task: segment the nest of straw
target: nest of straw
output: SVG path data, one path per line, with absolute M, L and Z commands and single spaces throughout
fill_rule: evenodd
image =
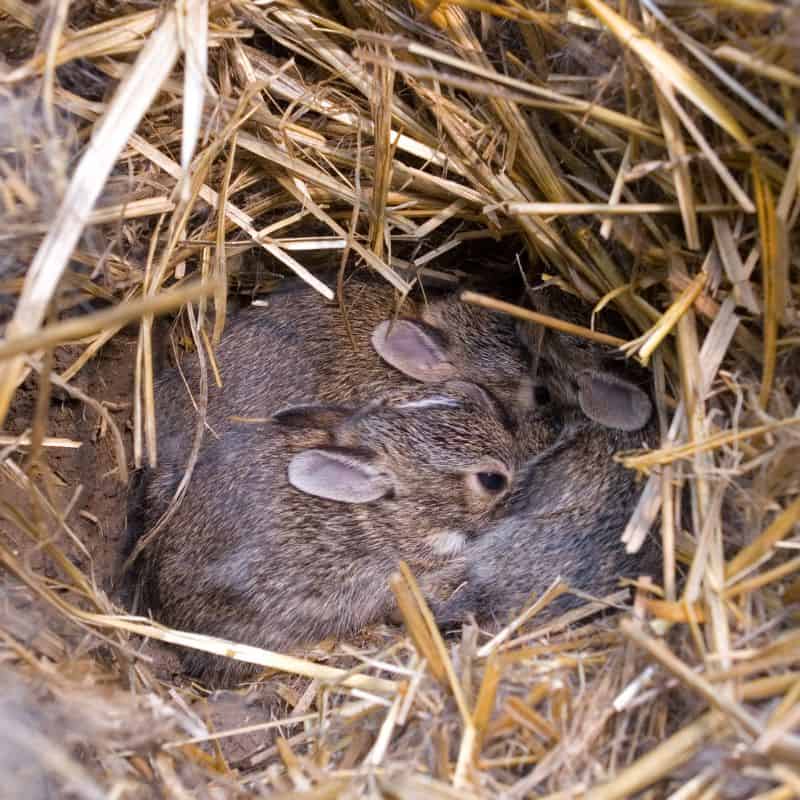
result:
M 422 797 L 793 797 L 800 794 L 800 636 L 798 632 L 800 481 L 800 247 L 800 9 L 790 0 L 708 0 L 702 3 L 434 0 L 389 4 L 372 0 L 189 1 L 157 7 L 125 2 L 39 4 L 0 0 L 0 312 L 6 331 L 0 346 L 0 594 L 0 760 L 4 783 L 14 796 L 141 797 L 357 796 Z M 201 340 L 211 354 L 233 295 L 254 297 L 293 273 L 330 298 L 321 267 L 372 269 L 404 293 L 418 277 L 450 284 L 471 267 L 487 289 L 470 300 L 490 304 L 508 275 L 547 276 L 601 309 L 611 304 L 630 324 L 626 353 L 653 368 L 663 440 L 658 450 L 622 456 L 643 482 L 643 497 L 623 536 L 635 548 L 653 525 L 663 547 L 663 574 L 544 624 L 536 616 L 563 588 L 556 584 L 492 639 L 471 625 L 456 639 L 443 641 L 408 571 L 394 579 L 405 628 L 368 631 L 357 642 L 322 645 L 299 658 L 269 653 L 128 618 L 109 600 L 106 564 L 122 517 L 103 518 L 102 495 L 121 505 L 129 469 L 158 457 L 153 401 L 153 317 L 195 303 L 216 311 Z M 230 654 L 265 666 L 259 685 L 212 695 L 153 661 L 157 641 Z M 113 347 L 121 348 L 113 368 L 131 379 L 112 399 L 106 381 L 85 378 Z M 61 435 L 67 398 L 80 425 Z M 599 619 L 592 613 L 610 602 L 627 610 Z M 68 469 L 83 451 L 83 470 Z

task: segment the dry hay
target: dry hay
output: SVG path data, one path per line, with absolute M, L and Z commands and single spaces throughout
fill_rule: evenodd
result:
M 376 0 L 187 2 L 155 8 L 124 2 L 29 5 L 21 0 L 0 0 L 0 292 L 6 339 L 0 344 L 2 447 L 0 762 L 4 789 L 19 797 L 204 797 L 384 795 L 394 797 L 526 796 L 620 798 L 633 796 L 790 798 L 800 794 L 800 639 L 798 632 L 799 417 L 800 11 L 795 2 L 708 0 L 703 3 L 612 2 L 380 2 Z M 468 627 L 460 639 L 443 642 L 407 573 L 395 580 L 408 635 L 379 627 L 357 643 L 324 646 L 293 659 L 125 618 L 111 605 L 77 525 L 103 523 L 59 471 L 58 453 L 81 447 L 106 452 L 114 481 L 126 480 L 129 452 L 137 466 L 156 457 L 152 396 L 152 316 L 192 302 L 218 311 L 200 339 L 210 353 L 220 333 L 228 292 L 261 292 L 292 271 L 328 295 L 319 266 L 365 264 L 404 292 L 416 275 L 448 281 L 447 267 L 482 252 L 480 242 L 517 255 L 530 277 L 546 273 L 601 308 L 610 302 L 636 333 L 623 347 L 655 371 L 663 447 L 624 457 L 646 480 L 643 499 L 624 536 L 634 548 L 654 521 L 664 549 L 663 580 L 606 599 L 629 610 L 597 619 L 598 603 L 544 625 L 536 615 L 563 587 L 556 585 L 495 639 Z M 247 688 L 215 697 L 155 670 L 139 635 L 246 657 L 268 668 L 268 700 Z M 81 378 L 140 319 L 138 343 L 115 368 L 136 376 L 126 402 L 114 402 Z M 52 435 L 47 399 L 52 390 L 76 398 L 92 422 L 83 439 Z M 680 525 L 681 490 L 691 513 Z M 485 267 L 489 295 L 499 279 Z M 124 426 L 132 416 L 132 448 Z

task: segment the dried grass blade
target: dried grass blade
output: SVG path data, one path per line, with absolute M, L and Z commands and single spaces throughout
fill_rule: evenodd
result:
M 225 215 L 262 247 L 327 299 L 332 300 L 334 295 L 331 289 L 318 279 L 302 265 L 275 244 L 261 242 L 251 217 L 232 203 L 226 202 L 223 207 Z M 165 155 L 139 136 L 135 135 L 131 138 L 131 145 L 178 181 L 182 174 L 181 166 Z M 201 198 L 214 208 L 218 208 L 220 204 L 219 194 L 206 184 L 199 187 L 198 193 Z
M 71 449 L 79 449 L 83 444 L 83 442 L 70 439 L 63 437 L 55 437 L 45 436 L 41 443 L 43 447 Z M 31 442 L 30 437 L 24 434 L 16 436 L 3 434 L 0 434 L 0 446 L 5 447 L 10 446 L 14 448 L 30 446 Z
M 255 11 L 252 6 L 247 6 L 244 10 L 257 26 L 272 34 L 287 46 L 296 51 L 300 42 L 305 46 L 310 42 L 314 43 L 314 54 L 319 62 L 327 66 L 333 75 L 355 87 L 365 98 L 370 99 L 374 90 L 372 76 L 328 35 L 326 31 L 314 24 L 313 17 L 306 10 L 275 6 L 274 16 L 292 34 L 291 38 L 279 35 L 268 20 L 266 26 L 262 10 Z M 396 126 L 424 141 L 430 138 L 425 129 L 417 120 L 412 110 L 406 107 L 400 98 L 394 97 L 392 112 Z
M 341 110 L 340 104 L 327 99 L 323 90 L 310 94 L 305 86 L 280 70 L 275 68 L 271 62 L 267 61 L 261 51 L 242 46 L 242 51 L 252 58 L 258 65 L 255 70 L 256 77 L 264 80 L 266 87 L 270 92 L 292 103 L 301 103 L 305 107 L 357 131 L 373 136 L 375 130 L 373 121 L 367 117 Z M 391 132 L 392 140 L 396 142 L 398 150 L 405 152 L 428 164 L 432 164 L 462 174 L 466 171 L 458 162 L 435 147 L 413 138 L 392 128 Z
M 681 27 L 671 20 L 653 0 L 642 0 L 643 4 L 653 16 L 677 38 L 691 54 L 709 70 L 715 77 L 735 94 L 740 97 L 774 127 L 780 130 L 785 130 L 786 122 L 763 101 L 734 78 L 729 71 L 720 66 L 709 53 L 708 49 L 689 36 Z M 710 0 L 721 5 L 727 5 L 726 0 Z
M 584 800 L 626 800 L 656 782 L 687 761 L 710 740 L 721 734 L 725 727 L 724 718 L 721 714 L 711 712 L 703 715 L 676 733 L 629 766 L 625 768 L 613 779 L 605 784 L 590 790 L 584 795 Z
M 614 206 L 618 205 L 622 196 L 625 185 L 625 178 L 629 170 L 632 152 L 631 142 L 629 142 L 625 149 L 619 168 L 616 173 L 613 186 L 609 196 L 609 205 Z M 609 239 L 612 229 L 613 224 L 612 219 L 608 218 L 603 221 L 600 230 L 600 236 L 605 239 Z M 602 163 L 607 163 L 603 158 Z
M 48 305 L 55 293 L 69 258 L 82 232 L 88 217 L 119 154 L 153 100 L 178 58 L 177 24 L 175 10 L 168 10 L 159 26 L 142 49 L 133 67 L 118 88 L 71 180 L 66 194 L 51 228 L 26 274 L 25 282 L 12 320 L 6 330 L 6 341 L 32 332 L 41 325 Z M 0 368 L 0 426 L 4 421 L 22 369 L 21 359 L 15 359 Z
M 278 181 L 289 193 L 293 195 L 318 219 L 326 224 L 338 235 L 344 239 L 349 247 L 355 252 L 374 270 L 405 296 L 411 290 L 411 285 L 403 279 L 381 259 L 345 231 L 320 205 L 316 203 L 308 196 L 304 196 L 291 179 L 284 177 L 277 177 Z
M 736 431 L 723 431 L 700 440 L 686 443 L 681 445 L 664 447 L 660 450 L 642 455 L 619 455 L 619 461 L 629 468 L 640 470 L 647 470 L 655 466 L 672 463 L 678 460 L 692 457 L 698 452 L 707 452 L 754 437 L 759 437 L 782 428 L 800 425 L 800 416 L 788 418 L 747 429 Z
M 485 734 L 495 702 L 496 695 L 501 675 L 498 659 L 494 653 L 487 658 L 483 677 L 473 712 L 473 722 L 478 735 L 482 738 Z
M 681 133 L 679 122 L 674 113 L 659 91 L 656 88 L 655 96 L 665 140 L 673 166 L 672 173 L 681 213 L 687 245 L 690 249 L 697 250 L 700 246 L 700 237 L 697 219 L 697 211 L 691 177 L 686 159 L 686 148 Z
M 479 649 L 477 654 L 479 658 L 493 658 L 496 650 L 502 645 L 520 628 L 527 622 L 556 599 L 569 591 L 569 587 L 557 577 L 540 597 Z
M 227 161 L 218 199 L 220 206 L 217 210 L 217 220 L 215 236 L 214 269 L 215 278 L 219 283 L 219 288 L 214 297 L 214 311 L 213 344 L 218 344 L 221 338 L 226 319 L 227 307 L 227 258 L 225 244 L 225 224 L 229 190 L 237 145 L 237 133 L 234 133 L 230 141 Z
M 647 363 L 652 354 L 688 311 L 704 289 L 708 277 L 706 273 L 700 272 L 691 282 L 650 331 L 643 337 L 644 341 L 639 348 L 639 354 L 644 363 Z
M 461 684 L 455 672 L 442 637 L 432 613 L 425 600 L 413 575 L 408 567 L 404 562 L 400 562 L 400 572 L 408 587 L 421 613 L 429 635 L 440 660 L 444 666 L 450 685 L 465 727 L 470 727 L 472 723 L 472 716 L 469 711 Z
M 409 770 L 399 770 L 388 775 L 376 774 L 376 781 L 382 792 L 382 796 L 407 800 L 477 800 L 483 796 L 470 791 L 465 787 L 455 788 L 425 775 L 419 774 Z
M 741 207 L 747 213 L 755 213 L 755 207 L 751 200 L 736 181 L 728 168 L 722 161 L 714 148 L 676 98 L 670 84 L 658 74 L 654 79 L 664 98 L 678 117 L 709 163 Z
M 738 245 L 733 232 L 731 221 L 721 215 L 712 217 L 711 220 L 717 254 L 726 275 L 732 284 L 734 295 L 738 304 L 745 306 L 751 313 L 756 314 L 760 313 L 760 307 L 756 299 L 743 262 L 739 254 Z M 716 177 L 707 170 L 703 170 L 703 183 L 706 196 L 713 202 L 719 201 L 721 197 Z
M 402 693 L 398 693 L 395 697 L 393 702 L 382 724 L 374 745 L 370 752 L 364 760 L 364 764 L 373 767 L 379 766 L 385 760 L 387 750 L 391 742 L 392 735 L 397 724 L 400 712 L 404 699 Z
M 124 220 L 156 215 L 170 212 L 175 209 L 175 204 L 167 197 L 151 197 L 96 209 L 89 214 L 86 224 L 97 225 L 118 222 Z
M 428 665 L 434 678 L 444 685 L 447 681 L 447 674 L 443 663 L 440 658 L 426 625 L 423 615 L 405 578 L 401 573 L 395 573 L 390 579 L 390 587 L 395 597 L 396 602 L 406 628 L 418 652 Z
M 183 122 L 181 130 L 181 165 L 186 175 L 182 184 L 184 202 L 188 199 L 189 186 L 188 181 L 188 172 L 200 135 L 208 66 L 208 0 L 179 0 L 177 6 L 183 23 L 179 28 L 179 35 L 185 59 L 183 102 Z
M 589 340 L 617 347 L 621 347 L 628 344 L 625 340 L 549 316 L 545 315 L 481 294 L 470 291 L 464 291 L 460 297 L 461 301 L 492 310 L 506 313 L 517 318 L 536 323 L 557 330 Z
M 729 599 L 744 594 L 748 594 L 753 592 L 799 570 L 800 570 L 800 558 L 796 558 L 791 560 L 751 578 L 743 580 L 725 589 L 722 595 L 724 599 Z
M 158 11 L 153 10 L 127 15 L 118 19 L 92 26 L 72 35 L 66 40 L 55 54 L 53 64 L 58 67 L 80 57 L 88 59 L 140 50 L 142 38 L 149 34 L 159 19 Z M 44 71 L 47 56 L 43 53 L 37 53 L 30 61 L 8 74 L 0 77 L 0 83 L 15 83 Z M 12 3 L 11 7 L 16 7 L 16 3 Z
M 725 130 L 742 146 L 749 149 L 750 145 L 748 137 L 737 121 L 717 97 L 711 93 L 691 70 L 612 9 L 601 0 L 584 0 L 585 4 L 596 17 L 601 20 L 618 39 L 636 53 L 650 72 L 659 76 L 680 92 Z
M 721 307 L 703 343 L 700 353 L 700 362 L 702 370 L 702 390 L 704 394 L 708 392 L 726 354 L 739 325 L 740 320 L 735 313 L 735 303 L 733 298 L 727 298 Z M 636 508 L 624 532 L 622 540 L 628 543 L 629 552 L 634 552 L 641 546 L 661 507 L 660 476 L 652 474 L 648 479 Z M 666 441 L 674 444 L 679 434 L 685 418 L 685 409 L 681 403 L 671 421 Z
M 49 349 L 64 343 L 72 342 L 106 329 L 126 324 L 149 314 L 155 315 L 171 311 L 189 302 L 193 302 L 213 294 L 217 287 L 215 282 L 202 283 L 194 282 L 182 287 L 163 292 L 149 297 L 119 303 L 113 308 L 52 324 L 32 334 L 0 342 L 0 361 L 13 358 L 21 354 L 33 353 L 39 350 Z
M 45 51 L 45 62 L 43 71 L 42 94 L 43 109 L 48 128 L 54 135 L 56 131 L 53 96 L 55 81 L 55 57 L 66 25 L 69 3 L 64 0 L 57 0 L 51 7 L 48 24 L 48 41 Z
M 375 165 L 373 185 L 370 200 L 370 230 L 368 239 L 372 250 L 378 258 L 383 258 L 384 248 L 391 239 L 387 236 L 386 219 L 386 212 L 389 189 L 391 184 L 392 166 L 396 144 L 391 135 L 391 99 L 394 93 L 395 73 L 390 68 L 379 69 L 376 76 L 376 90 L 372 95 L 373 115 L 375 122 Z
M 772 549 L 775 544 L 790 534 L 794 525 L 800 518 L 800 497 L 798 497 L 778 515 L 766 529 L 730 561 L 725 570 L 726 577 L 733 577 L 758 561 Z
M 620 629 L 624 634 L 647 652 L 687 687 L 704 698 L 707 703 L 729 717 L 729 721 L 741 725 L 751 736 L 760 736 L 763 732 L 763 725 L 735 700 L 716 690 L 708 679 L 692 670 L 686 663 L 672 653 L 664 643 L 647 635 L 639 623 L 629 619 L 623 619 L 620 624 Z
M 784 223 L 788 223 L 792 204 L 797 195 L 800 190 L 800 138 L 794 147 L 788 170 L 786 171 L 784 183 L 779 198 L 776 211 L 777 215 Z
M 30 30 L 35 30 L 37 23 L 37 19 L 30 6 L 21 0 L 0 0 L 0 7 L 3 11 L 22 25 Z
M 571 119 L 573 115 L 580 114 L 608 126 L 658 144 L 663 143 L 656 130 L 637 119 L 600 105 L 564 95 L 497 73 L 487 71 L 444 53 L 412 42 L 407 47 L 408 52 L 454 66 L 482 77 L 478 80 L 460 78 L 452 74 L 416 65 L 404 61 L 364 55 L 363 60 L 378 65 L 390 65 L 400 73 L 469 91 L 473 95 L 498 98 L 525 106 L 556 111 L 566 115 Z M 502 86 L 509 86 L 520 91 L 511 91 L 498 88 L 498 84 Z M 491 83 L 487 82 L 487 72 L 492 76 Z
M 546 199 L 556 202 L 567 200 L 577 195 L 564 180 L 559 165 L 549 158 L 542 146 L 539 133 L 522 114 L 516 104 L 501 97 L 489 94 L 488 98 L 492 110 L 509 135 L 515 139 L 520 164 L 525 167 L 535 186 Z M 447 19 L 447 32 L 470 61 L 486 71 L 488 79 L 494 84 L 499 78 L 499 74 L 483 50 L 481 42 L 474 32 L 464 12 L 452 5 L 444 8 Z
M 691 605 L 685 601 L 668 601 L 646 598 L 643 602 L 643 607 L 656 618 L 673 622 L 684 622 L 695 621 L 701 624 L 706 622 L 706 614 L 702 606 L 695 604 Z
M 780 4 L 773 3 L 768 0 L 709 0 L 710 4 L 725 10 L 757 15 L 790 14 L 791 10 Z
M 606 216 L 641 215 L 646 214 L 683 214 L 681 204 L 665 203 L 561 203 L 535 202 L 511 202 L 506 205 L 508 213 L 516 215 L 565 216 L 574 215 L 587 215 L 594 214 Z M 736 206 L 720 203 L 715 204 L 700 204 L 692 207 L 693 212 L 713 214 L 736 210 Z
M 778 272 L 778 254 L 777 227 L 774 198 L 761 169 L 758 158 L 754 158 L 752 165 L 753 180 L 759 224 L 764 306 L 764 336 L 763 343 L 764 361 L 762 375 L 762 384 L 759 398 L 762 406 L 766 408 L 773 385 L 777 355 L 777 340 L 778 328 L 785 295 L 785 282 Z
M 777 65 L 771 63 L 752 54 L 743 51 L 730 45 L 722 45 L 714 50 L 714 55 L 718 58 L 735 64 L 762 76 L 795 89 L 800 89 L 800 75 Z

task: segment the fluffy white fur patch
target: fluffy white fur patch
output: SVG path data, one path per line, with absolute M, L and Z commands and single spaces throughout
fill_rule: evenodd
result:
M 465 545 L 466 537 L 462 533 L 455 531 L 445 531 L 428 537 L 428 542 L 437 554 L 447 556 L 452 555 L 456 555 L 462 551 Z
M 394 407 L 400 409 L 422 409 L 442 407 L 457 407 L 461 403 L 458 400 L 444 396 L 434 396 L 414 401 L 407 401 L 396 404 Z

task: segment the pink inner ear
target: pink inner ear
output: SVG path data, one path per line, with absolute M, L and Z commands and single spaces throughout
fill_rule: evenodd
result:
M 424 325 L 411 320 L 400 319 L 394 322 L 388 321 L 381 322 L 374 330 L 371 339 L 373 347 L 383 360 L 410 377 L 423 382 L 437 382 L 449 379 L 456 375 L 455 367 L 449 360 L 447 351 L 434 337 L 434 333 L 426 331 Z
M 375 467 L 368 458 L 339 450 L 313 449 L 301 452 L 292 458 L 288 468 L 288 479 L 291 486 L 307 494 L 326 499 L 353 504 L 372 502 L 385 496 L 392 486 L 390 477 Z
M 582 409 L 589 418 L 607 427 L 627 431 L 640 430 L 648 421 L 652 412 L 652 405 L 647 395 L 638 387 L 612 375 L 584 373 L 580 380 L 579 402 Z

